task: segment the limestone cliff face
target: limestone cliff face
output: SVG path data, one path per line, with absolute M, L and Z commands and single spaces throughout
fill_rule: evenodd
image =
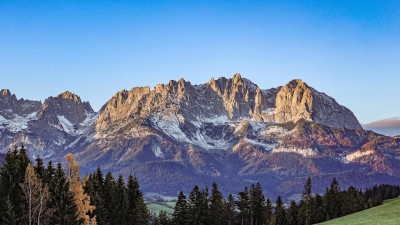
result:
M 340 105 L 332 98 L 311 88 L 301 80 L 293 80 L 283 87 L 262 90 L 255 84 L 244 78 L 240 74 L 236 74 L 229 79 L 222 77 L 218 79 L 211 78 L 208 83 L 200 85 L 193 85 L 183 79 L 176 81 L 171 81 L 167 84 L 159 84 L 151 91 L 149 87 L 135 88 L 129 91 L 123 90 L 111 98 L 102 109 L 96 126 L 97 130 L 107 129 L 115 125 L 116 121 L 126 121 L 147 117 L 153 114 L 166 115 L 176 114 L 189 121 L 200 121 L 205 118 L 225 117 L 231 120 L 236 121 L 246 118 L 262 122 L 272 122 L 276 123 L 295 122 L 302 119 L 337 128 L 344 128 L 355 129 L 361 127 L 354 115 L 346 108 Z
M 345 107 L 340 105 L 332 98 L 323 93 L 321 93 L 310 87 L 307 84 L 300 80 L 292 80 L 280 90 L 276 98 L 276 108 L 274 112 L 274 116 L 273 121 L 279 123 L 292 121 L 295 122 L 301 119 L 318 123 L 327 126 L 338 128 L 358 129 L 362 129 L 360 124 L 352 112 Z
M 230 78 L 210 79 L 207 83 L 196 85 L 182 79 L 153 87 L 138 87 L 116 93 L 102 108 L 98 113 L 94 112 L 88 102 L 82 102 L 78 96 L 70 92 L 65 92 L 57 96 L 47 98 L 44 103 L 18 99 L 7 90 L 0 91 L 0 154 L 23 142 L 32 157 L 41 156 L 47 160 L 60 161 L 67 152 L 74 152 L 83 168 L 92 171 L 99 166 L 105 169 L 121 174 L 134 174 L 139 176 L 145 190 L 152 192 L 175 191 L 186 185 L 201 184 L 195 179 L 218 180 L 227 184 L 227 190 L 238 185 L 234 182 L 247 182 L 248 178 L 276 183 L 279 190 L 282 182 L 291 181 L 292 178 L 326 174 L 341 176 L 349 171 L 357 172 L 364 176 L 376 171 L 395 176 L 397 181 L 400 174 L 400 139 L 381 136 L 372 132 L 363 130 L 350 110 L 340 105 L 332 98 L 310 87 L 301 80 L 293 80 L 284 86 L 263 90 L 252 82 L 237 74 Z M 176 187 L 164 186 L 173 183 Z

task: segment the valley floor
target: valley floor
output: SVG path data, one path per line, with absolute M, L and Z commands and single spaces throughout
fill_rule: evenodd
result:
M 400 199 L 396 199 L 387 201 L 382 205 L 346 216 L 333 220 L 322 223 L 319 225 L 370 225 L 368 224 L 375 225 L 396 225 L 400 224 Z

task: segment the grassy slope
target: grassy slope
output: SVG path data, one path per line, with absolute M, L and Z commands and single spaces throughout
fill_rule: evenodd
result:
M 374 224 L 382 224 L 395 225 L 400 224 L 400 198 L 395 200 L 386 202 L 382 205 L 343 217 L 333 220 L 322 223 L 319 225 L 340 225 L 344 224 L 349 225 Z
M 148 203 L 147 206 L 150 212 L 152 213 L 156 213 L 158 215 L 161 210 L 165 211 L 169 214 L 172 215 L 174 211 L 175 203 L 177 202 L 151 202 L 153 203 Z

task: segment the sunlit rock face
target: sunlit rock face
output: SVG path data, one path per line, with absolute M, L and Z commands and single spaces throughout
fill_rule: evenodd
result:
M 47 98 L 44 103 L 18 99 L 7 90 L 2 90 L 0 94 L 0 150 L 5 152 L 16 144 L 25 143 L 32 157 L 42 156 L 47 160 L 62 160 L 66 152 L 74 152 L 85 171 L 91 171 L 98 167 L 123 175 L 134 174 L 138 176 L 145 191 L 174 193 L 178 190 L 191 188 L 194 183 L 207 185 L 208 180 L 220 181 L 223 191 L 236 192 L 235 187 L 241 187 L 254 181 L 261 181 L 270 186 L 272 193 L 288 194 L 298 186 L 294 180 L 299 177 L 310 176 L 320 179 L 334 175 L 348 182 L 343 185 L 368 185 L 373 181 L 391 182 L 400 175 L 400 139 L 381 135 L 363 130 L 352 112 L 325 94 L 314 89 L 301 80 L 293 80 L 283 86 L 265 90 L 237 73 L 231 78 L 212 78 L 204 84 L 195 85 L 183 79 L 149 87 L 138 87 L 118 92 L 107 101 L 99 112 L 94 112 L 89 103 L 81 101 L 80 97 L 67 91 L 57 96 Z M 350 182 L 348 176 L 357 177 L 356 184 Z M 324 183 L 321 179 L 316 188 L 323 188 Z

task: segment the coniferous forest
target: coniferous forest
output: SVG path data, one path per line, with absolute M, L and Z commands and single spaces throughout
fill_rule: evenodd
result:
M 202 189 L 196 186 L 187 195 L 180 191 L 178 196 L 174 212 L 171 216 L 162 211 L 157 215 L 150 215 L 136 177 L 130 176 L 126 179 L 121 176 L 115 178 L 111 173 L 103 174 L 100 168 L 82 178 L 80 174 L 79 166 L 72 153 L 65 156 L 66 163 L 64 167 L 60 162 L 56 166 L 50 161 L 45 165 L 43 160 L 39 157 L 33 163 L 26 154 L 26 150 L 23 146 L 7 153 L 0 171 L 0 224 L 9 225 L 29 224 L 46 225 L 73 225 L 77 224 L 90 225 L 98 224 L 103 225 L 211 225 L 282 225 L 313 224 L 333 219 L 379 205 L 386 199 L 397 198 L 400 194 L 400 187 L 393 185 L 378 185 L 366 190 L 358 190 L 352 187 L 342 191 L 336 178 L 324 194 L 312 194 L 312 181 L 310 177 L 306 180 L 300 202 L 295 201 L 285 204 L 279 196 L 273 200 L 266 197 L 259 183 L 254 184 L 235 195 L 230 194 L 226 197 L 220 192 L 216 183 L 212 184 L 211 189 Z

